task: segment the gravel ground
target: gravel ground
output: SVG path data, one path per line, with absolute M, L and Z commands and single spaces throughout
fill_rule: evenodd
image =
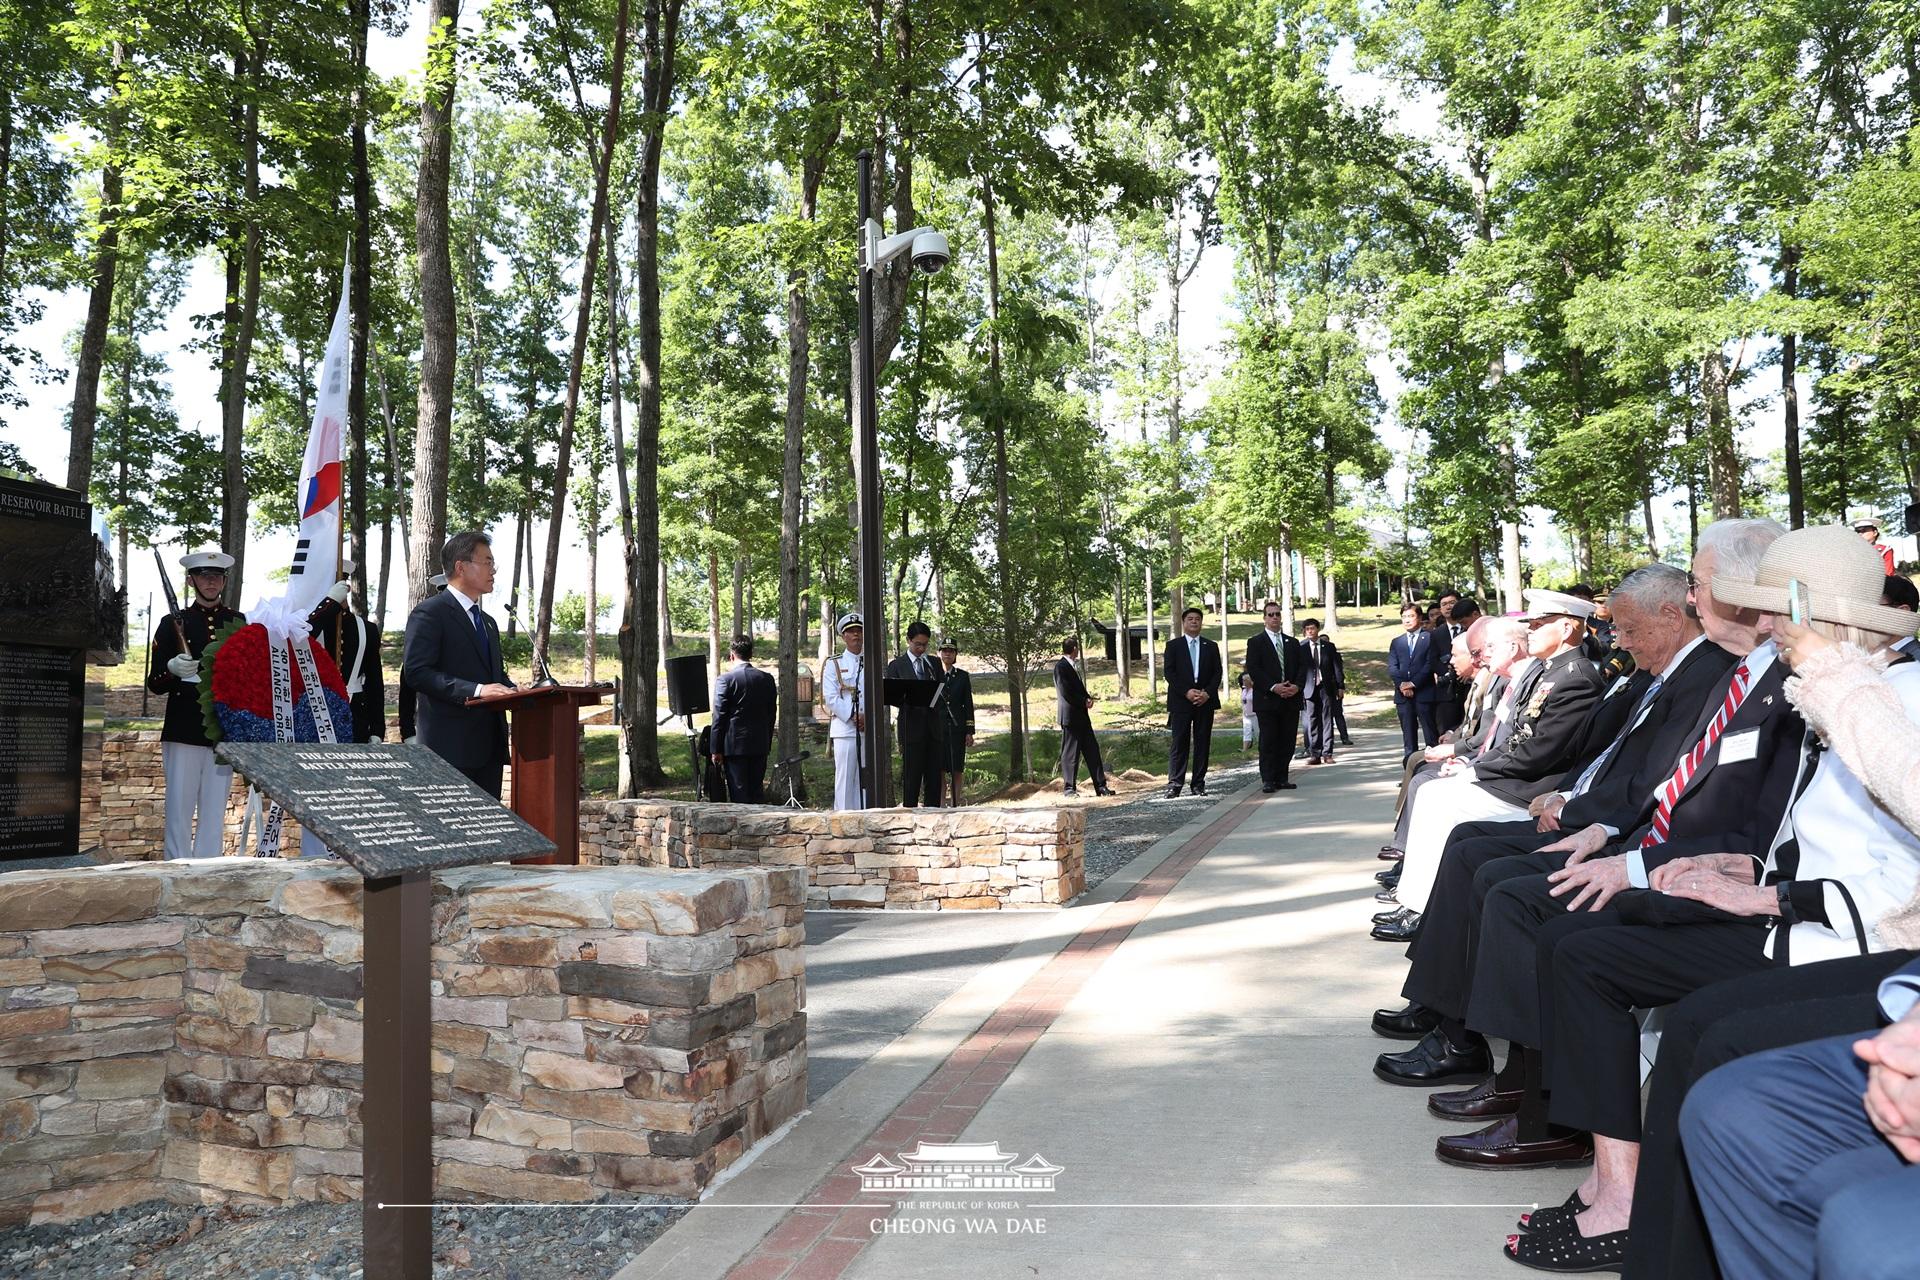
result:
M 1089 890 L 1162 838 L 1185 825 L 1217 797 L 1237 793 L 1258 782 L 1258 762 L 1246 761 L 1209 768 L 1207 797 L 1184 795 L 1169 801 L 1159 789 L 1121 803 L 1088 807 L 1085 855 L 1086 886 Z
M 150 1202 L 71 1224 L 21 1227 L 0 1231 L 0 1276 L 70 1280 L 135 1277 L 139 1280 L 352 1280 L 361 1276 L 360 1205 L 309 1204 L 276 1210 L 205 1208 Z M 502 1209 L 463 1205 L 435 1211 L 435 1276 L 465 1280 L 601 1280 L 615 1272 L 687 1210 L 682 1202 L 656 1199 L 650 1202 L 577 1208 Z

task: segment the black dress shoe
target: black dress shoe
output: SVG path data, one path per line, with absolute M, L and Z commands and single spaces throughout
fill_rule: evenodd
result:
M 1374 877 L 1378 883 L 1384 886 L 1397 881 L 1398 877 L 1396 873 L 1398 864 L 1394 867 L 1376 872 Z
M 1276 790 L 1288 790 L 1297 789 L 1297 784 L 1290 781 L 1282 781 L 1276 785 Z
M 1197 796 L 1205 796 L 1207 793 L 1204 783 L 1194 783 L 1190 788 L 1190 794 Z
M 1396 888 L 1401 882 L 1404 863 L 1393 863 L 1384 874 L 1386 878 L 1382 883 L 1387 887 Z
M 1509 1168 L 1578 1167 L 1590 1163 L 1593 1153 L 1592 1136 L 1582 1133 L 1527 1142 L 1518 1140 L 1518 1121 L 1516 1117 L 1505 1117 L 1474 1133 L 1440 1138 L 1436 1144 L 1436 1155 L 1441 1161 L 1463 1167 L 1504 1169 Z
M 1099 796 L 1112 796 L 1116 794 L 1115 790 L 1109 786 L 1102 785 L 1096 787 L 1095 794 Z
M 1062 795 L 1067 796 L 1078 796 L 1079 793 L 1076 787 L 1068 787 L 1063 789 Z
M 1376 940 L 1401 943 L 1410 942 L 1418 933 L 1421 920 L 1420 914 L 1402 907 L 1404 915 L 1398 919 L 1382 923 L 1374 927 L 1370 936 Z
M 1443 1033 L 1436 1029 L 1430 1032 L 1412 1049 L 1403 1052 L 1379 1055 L 1373 1068 L 1377 1077 L 1388 1083 L 1411 1087 L 1430 1087 L 1440 1084 L 1476 1081 L 1490 1074 L 1492 1069 L 1490 1052 L 1484 1044 L 1462 1051 L 1451 1046 Z
M 1177 798 L 1181 793 L 1182 789 L 1179 784 L 1167 786 L 1165 794 L 1167 799 Z
M 1490 1078 L 1467 1090 L 1437 1093 L 1430 1096 L 1427 1105 L 1429 1112 L 1436 1117 L 1453 1120 L 1492 1119 L 1517 1114 L 1524 1095 L 1524 1090 L 1503 1090 L 1497 1087 L 1496 1077 Z
M 1272 794 L 1277 788 L 1271 784 L 1263 784 L 1260 791 L 1264 794 Z
M 1343 736 L 1339 741 L 1339 745 L 1346 747 L 1350 747 L 1354 744 L 1351 739 Z
M 1372 920 L 1376 925 L 1389 922 L 1398 918 L 1405 909 L 1400 907 L 1395 908 L 1373 914 Z
M 1374 895 L 1377 902 L 1398 904 L 1397 885 L 1389 884 Z
M 1372 1028 L 1377 1035 L 1396 1040 L 1421 1040 L 1438 1025 L 1439 1014 L 1415 1002 L 1410 1002 L 1401 1010 L 1375 1010 L 1372 1019 Z

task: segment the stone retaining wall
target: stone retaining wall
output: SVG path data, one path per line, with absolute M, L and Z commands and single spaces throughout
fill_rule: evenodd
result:
M 0 896 L 0 1223 L 71 1218 L 158 1196 L 185 1202 L 355 1200 L 361 1187 L 362 950 L 359 876 L 338 864 L 239 860 L 10 873 Z M 707 873 L 489 867 L 442 873 L 434 879 L 432 1115 L 438 1198 L 585 1201 L 628 1191 L 690 1196 L 805 1104 L 804 876 L 794 868 Z
M 84 850 L 98 845 L 102 862 L 155 861 L 163 859 L 165 784 L 159 729 L 121 730 L 88 735 L 83 755 L 80 848 Z M 244 783 L 236 778 L 229 796 L 225 825 L 225 853 L 236 853 L 247 791 Z M 299 846 L 299 826 L 289 818 L 283 827 L 283 849 L 296 852 Z M 511 767 L 503 770 L 503 798 L 511 803 Z M 395 729 L 390 739 L 399 740 Z
M 581 856 L 583 863 L 697 868 L 792 866 L 808 870 L 807 906 L 817 908 L 885 908 L 915 910 L 968 910 L 1059 906 L 1084 891 L 1085 818 L 1082 809 L 880 809 L 829 813 L 760 806 L 591 800 L 582 805 Z

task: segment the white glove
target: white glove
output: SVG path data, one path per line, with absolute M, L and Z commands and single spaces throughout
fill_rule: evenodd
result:
M 333 584 L 326 593 L 327 597 L 342 605 L 346 605 L 351 589 L 351 584 L 345 580 L 340 580 Z
M 199 683 L 199 661 L 188 653 L 182 653 L 171 658 L 166 665 L 168 672 L 184 682 Z

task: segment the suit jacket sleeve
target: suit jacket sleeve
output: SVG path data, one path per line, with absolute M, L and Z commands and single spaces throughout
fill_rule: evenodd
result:
M 1063 657 L 1055 669 L 1061 678 L 1060 690 L 1075 710 L 1084 711 L 1088 695 L 1084 684 L 1077 670 L 1069 659 Z
M 1407 682 L 1411 677 L 1408 671 L 1402 648 L 1404 633 L 1390 641 L 1387 667 L 1389 678 L 1397 694 L 1399 684 Z
M 716 681 L 713 714 L 710 753 L 725 753 L 725 745 L 733 720 L 739 715 L 742 690 L 734 672 L 726 672 Z
M 434 597 L 417 608 L 409 619 L 405 637 L 404 669 L 408 683 L 416 693 L 459 705 L 475 695 L 480 682 L 450 675 L 444 669 L 444 656 L 447 643 L 443 618 L 445 608 L 438 604 L 445 597 Z
M 1190 671 L 1184 636 L 1177 636 L 1169 641 L 1163 654 L 1163 666 L 1168 680 L 1168 701 L 1170 707 L 1184 698 L 1185 693 L 1197 684 L 1197 674 Z

